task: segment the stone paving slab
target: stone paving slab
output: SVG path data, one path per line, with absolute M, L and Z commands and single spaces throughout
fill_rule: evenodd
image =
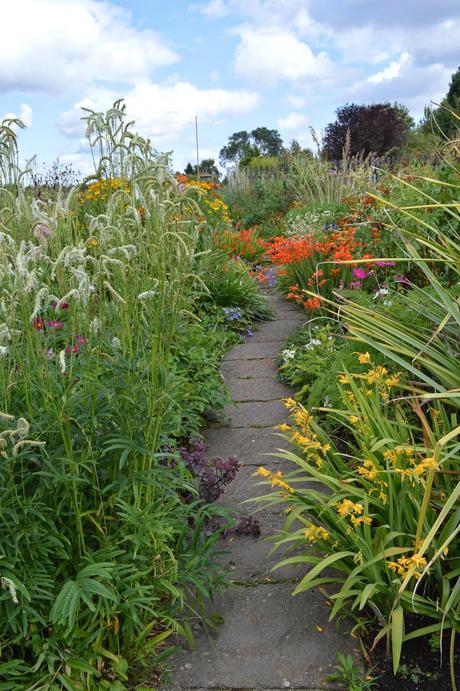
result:
M 242 344 L 235 346 L 224 358 L 224 362 L 235 360 L 251 360 L 269 357 L 276 359 L 280 351 L 281 345 L 279 341 L 271 342 L 264 341 L 262 342 L 255 342 L 250 340 Z
M 282 344 L 292 333 L 304 323 L 304 320 L 296 319 L 286 319 L 272 322 L 265 322 L 254 331 L 254 335 L 251 338 L 249 342 L 278 341 Z
M 222 540 L 222 554 L 221 561 L 231 573 L 231 579 L 241 584 L 277 582 L 290 581 L 295 586 L 308 571 L 310 565 L 304 564 L 288 565 L 278 569 L 272 569 L 284 559 L 299 554 L 299 550 L 293 551 L 291 544 L 281 545 L 274 549 L 277 541 L 281 540 L 284 534 L 283 529 L 286 516 L 284 512 L 278 513 L 270 513 L 268 509 L 264 509 L 251 515 L 259 521 L 261 532 L 260 537 L 241 535 L 228 536 Z
M 287 395 L 287 388 L 279 381 L 271 376 L 267 378 L 248 379 L 242 378 L 235 378 L 230 380 L 227 384 L 228 389 L 233 399 L 238 402 L 247 401 L 266 401 L 275 399 L 279 400 Z
M 286 421 L 286 410 L 284 404 L 280 401 L 276 400 L 272 401 L 254 402 L 240 402 L 237 407 L 230 405 L 224 409 L 225 422 L 219 423 L 220 427 L 244 428 L 253 427 L 271 427 Z
M 353 650 L 353 639 L 336 630 L 334 624 L 328 624 L 328 608 L 323 604 L 324 596 L 317 591 L 307 591 L 296 596 L 292 595 L 292 583 L 252 586 L 237 586 L 228 588 L 216 602 L 213 611 L 217 611 L 224 619 L 225 625 L 220 628 L 217 637 L 210 638 L 203 632 L 197 634 L 193 653 L 185 652 L 177 653 L 174 677 L 175 688 L 193 689 L 197 688 L 210 689 L 222 688 L 245 689 L 293 688 L 300 689 L 335 688 L 324 681 L 336 661 L 337 650 L 347 654 Z
M 276 367 L 276 357 L 267 357 L 262 359 L 246 360 L 236 360 L 224 361 L 221 368 L 221 372 L 225 380 L 228 381 L 234 378 L 267 378 L 272 374 L 273 378 L 278 379 Z
M 268 428 L 212 428 L 207 431 L 205 440 L 209 447 L 207 454 L 209 458 L 220 456 L 235 456 L 242 465 L 263 465 L 269 462 L 273 463 L 277 460 L 270 456 L 263 455 L 267 453 L 275 453 L 280 449 L 286 449 L 290 446 L 288 442 Z
M 209 607 L 208 611 L 222 615 L 223 623 L 212 636 L 198 626 L 194 652 L 178 652 L 171 661 L 173 668 L 171 691 L 186 689 L 224 691 L 275 691 L 288 688 L 309 691 L 336 687 L 325 682 L 325 677 L 336 662 L 336 652 L 355 653 L 354 641 L 327 621 L 329 612 L 318 589 L 292 597 L 294 587 L 308 570 L 308 564 L 292 565 L 273 571 L 273 566 L 294 553 L 285 554 L 290 544 L 273 552 L 274 543 L 281 538 L 286 515 L 282 504 L 242 502 L 272 492 L 269 485 L 259 485 L 253 474 L 259 464 L 288 475 L 297 469 L 294 463 L 268 455 L 291 445 L 273 431 L 273 425 L 286 421 L 288 416 L 280 399 L 290 394 L 279 381 L 276 368 L 277 355 L 289 333 L 306 321 L 305 314 L 275 294 L 268 294 L 268 301 L 274 311 L 275 320 L 261 325 L 252 339 L 235 348 L 223 364 L 221 370 L 230 391 L 238 402 L 237 406 L 228 406 L 225 411 L 228 418 L 222 423 L 207 430 L 205 438 L 209 446 L 207 457 L 236 456 L 242 465 L 236 478 L 220 498 L 221 504 L 258 519 L 261 527 L 261 537 L 234 535 L 222 539 L 221 562 L 228 568 L 232 585 Z

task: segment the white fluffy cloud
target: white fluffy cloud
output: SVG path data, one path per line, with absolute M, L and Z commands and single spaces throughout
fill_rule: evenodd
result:
M 235 58 L 235 70 L 240 75 L 264 83 L 274 83 L 280 80 L 286 80 L 295 82 L 325 80 L 330 76 L 332 65 L 326 53 L 322 51 L 315 55 L 308 44 L 299 40 L 293 32 L 287 30 L 270 27 L 254 28 L 245 27 L 240 30 L 240 42 L 236 49 Z
M 19 118 L 27 128 L 32 126 L 32 110 L 31 106 L 23 102 L 20 106 L 19 112 L 18 114 L 10 112 L 5 114 L 2 119 L 13 118 Z
M 212 18 L 220 18 L 225 16 L 229 13 L 229 9 L 227 5 L 221 0 L 209 0 L 207 3 L 199 7 L 200 12 L 205 16 Z
M 385 81 L 389 81 L 398 78 L 405 65 L 411 61 L 411 55 L 407 52 L 403 52 L 398 60 L 393 60 L 382 70 L 368 77 L 367 81 L 373 84 L 378 84 Z
M 2 19 L 4 27 L 14 27 L 14 30 L 3 30 L 0 45 L 0 91 L 16 90 L 61 93 L 80 89 L 86 85 L 104 82 L 134 83 L 141 79 L 147 79 L 156 68 L 176 62 L 178 56 L 157 33 L 151 30 L 138 30 L 132 26 L 130 12 L 110 3 L 93 0 L 16 0 L 10 3 L 2 3 Z
M 173 84 L 165 84 L 161 85 L 148 82 L 138 84 L 125 95 L 128 116 L 136 121 L 136 128 L 142 134 L 151 138 L 154 144 L 161 145 L 175 141 L 184 129 L 193 126 L 195 114 L 201 123 L 215 123 L 217 118 L 251 111 L 258 104 L 258 97 L 256 93 L 243 90 L 234 91 L 221 89 L 200 89 L 188 82 L 179 81 Z M 70 110 L 61 115 L 58 125 L 61 132 L 70 137 L 80 137 L 83 129 L 81 121 L 81 106 L 101 110 L 106 109 L 117 95 L 104 92 L 79 102 Z
M 307 118 L 303 115 L 299 113 L 295 112 L 291 112 L 285 117 L 277 119 L 277 125 L 282 129 L 297 129 L 303 126 L 307 122 Z

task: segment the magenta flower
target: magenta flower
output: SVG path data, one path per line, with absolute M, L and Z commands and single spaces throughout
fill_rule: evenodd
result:
M 352 272 L 353 276 L 359 279 L 364 279 L 367 277 L 367 273 L 365 269 L 361 268 L 354 268 Z
M 392 261 L 377 261 L 376 264 L 377 266 L 382 267 L 392 267 L 396 266 L 396 262 Z
M 72 346 L 67 346 L 65 350 L 66 353 L 71 354 L 71 353 L 78 354 L 79 352 L 79 348 L 77 344 L 73 344 Z
M 353 288 L 361 288 L 363 284 L 362 281 L 353 281 L 350 283 L 350 287 Z
M 78 335 L 76 338 L 76 342 L 80 345 L 86 345 L 88 344 L 88 340 L 85 336 L 81 335 Z
M 63 327 L 64 325 L 62 321 L 58 320 L 50 320 L 47 322 L 47 326 L 51 328 L 58 329 L 64 328 Z

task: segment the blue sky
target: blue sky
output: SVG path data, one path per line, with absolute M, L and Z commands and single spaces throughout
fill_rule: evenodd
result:
M 198 115 L 201 157 L 215 157 L 232 132 L 262 126 L 278 129 L 287 145 L 294 137 L 305 145 L 311 145 L 309 126 L 319 130 L 334 118 L 335 109 L 347 102 L 398 101 L 408 106 L 415 118 L 422 116 L 424 104 L 439 100 L 446 93 L 450 77 L 460 63 L 460 2 L 456 0 L 211 0 L 16 0 L 12 3 L 1 2 L 4 30 L 0 47 L 0 115 L 18 114 L 29 127 L 19 135 L 24 158 L 37 154 L 37 161 L 49 163 L 58 157 L 85 173 L 91 168 L 81 120 L 81 105 L 103 110 L 119 97 L 125 97 L 129 116 L 136 120 L 138 130 L 163 151 L 174 150 L 174 166 L 179 169 L 194 158 L 194 116 Z

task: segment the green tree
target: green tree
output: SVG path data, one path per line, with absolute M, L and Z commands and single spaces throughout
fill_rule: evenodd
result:
M 220 150 L 220 160 L 223 165 L 230 163 L 240 162 L 241 165 L 245 165 L 258 156 L 281 156 L 284 150 L 281 136 L 277 130 L 264 127 L 257 127 L 250 132 L 244 131 L 234 132 L 229 138 L 227 144 Z
M 421 129 L 428 132 L 433 130 L 438 133 L 442 133 L 449 138 L 455 137 L 458 130 L 459 123 L 453 115 L 451 111 L 460 116 L 460 66 L 452 76 L 447 94 L 436 109 L 426 108 L 424 117 L 421 124 Z
M 218 180 L 220 176 L 219 168 L 218 170 L 215 159 L 210 158 L 208 159 L 203 159 L 200 163 L 199 168 L 200 174 L 207 175 L 211 175 Z M 197 165 L 189 162 L 184 170 L 185 175 L 197 176 Z

